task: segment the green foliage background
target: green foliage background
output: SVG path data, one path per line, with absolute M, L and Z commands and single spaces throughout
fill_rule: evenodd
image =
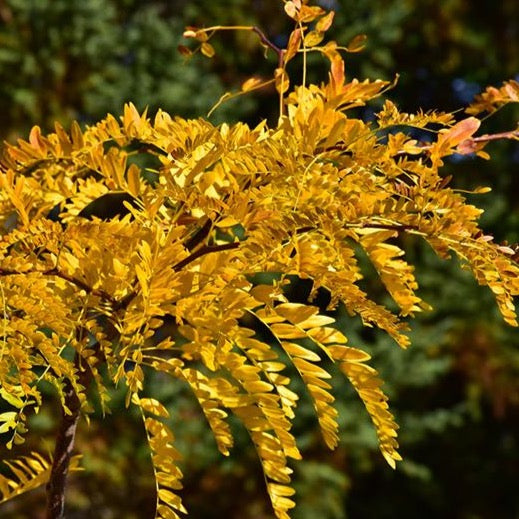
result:
M 299 504 L 294 519 L 336 519 L 440 517 L 462 519 L 519 518 L 516 484 L 519 479 L 519 336 L 501 322 L 491 297 L 452 263 L 440 263 L 427 249 L 411 241 L 405 247 L 421 281 L 423 297 L 436 308 L 413 323 L 412 348 L 403 352 L 341 311 L 337 315 L 354 343 L 369 347 L 382 374 L 401 430 L 400 440 L 404 460 L 393 473 L 378 454 L 373 428 L 351 388 L 337 378 L 343 442 L 333 454 L 322 445 L 308 400 L 301 401 L 302 416 L 296 426 L 306 456 L 295 474 Z M 74 118 L 87 125 L 108 112 L 118 114 L 127 100 L 152 112 L 159 107 L 185 117 L 203 116 L 224 91 L 235 88 L 252 74 L 269 75 L 275 62 L 273 55 L 266 60 L 256 40 L 246 33 L 227 33 L 213 40 L 218 54 L 211 62 L 198 57 L 186 63 L 176 49 L 185 25 L 257 24 L 277 43 L 284 46 L 290 29 L 278 0 L 176 0 L 0 0 L 0 137 L 10 140 L 27 133 L 33 123 L 50 130 L 55 119 L 66 125 Z M 514 77 L 519 71 L 519 4 L 513 0 L 500 2 L 459 0 L 436 2 L 429 0 L 324 0 L 320 3 L 338 11 L 331 37 L 345 44 L 359 32 L 369 35 L 366 51 L 347 57 L 347 76 L 391 78 L 398 72 L 402 75 L 391 97 L 406 112 L 422 107 L 452 110 L 462 106 L 486 86 Z M 84 453 L 84 472 L 71 476 L 68 497 L 69 518 L 150 518 L 154 502 L 154 489 L 140 419 L 124 411 L 124 389 L 113 394 L 113 415 L 88 427 L 82 422 L 76 449 Z M 157 396 L 170 404 L 181 451 L 185 452 L 185 500 L 193 518 L 273 518 L 264 490 L 261 472 L 245 433 L 240 436 L 229 460 L 218 455 L 207 427 L 188 394 L 158 377 L 154 382 Z M 499 240 L 519 241 L 519 148 L 516 142 L 489 145 L 492 162 L 465 158 L 447 163 L 444 174 L 453 174 L 456 187 L 490 185 L 494 193 L 473 200 L 486 209 L 485 226 Z M 277 107 L 274 91 L 240 98 L 217 109 L 214 122 L 244 120 L 253 124 L 266 117 L 273 121 Z M 46 409 L 35 418 L 27 449 L 41 448 L 41 438 L 51 452 L 57 409 Z M 41 490 L 4 505 L 0 515 L 7 518 L 36 518 L 45 496 Z M 485 122 L 483 132 L 513 129 L 519 116 L 518 109 L 510 107 Z M 309 61 L 310 80 L 320 81 L 326 72 L 323 62 Z M 289 289 L 304 300 L 309 287 L 295 281 Z M 368 276 L 366 282 L 376 291 L 376 277 Z M 325 307 L 325 293 L 317 301 Z

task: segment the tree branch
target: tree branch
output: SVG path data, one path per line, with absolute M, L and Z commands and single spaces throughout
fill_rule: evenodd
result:
M 487 142 L 492 140 L 505 139 L 515 139 L 515 138 L 519 139 L 519 129 L 510 131 L 492 134 L 485 134 L 478 137 L 469 138 L 468 141 L 479 142 Z
M 50 477 L 46 487 L 47 497 L 47 502 L 46 519 L 60 519 L 64 518 L 65 495 L 67 476 L 74 446 L 75 436 L 80 415 L 81 403 L 79 398 L 70 380 L 68 378 L 64 380 L 63 396 L 64 400 L 62 410 L 61 422 L 58 429 L 54 451 Z M 87 366 L 84 371 L 79 372 L 79 382 L 85 389 L 89 386 L 92 379 L 92 372 Z M 79 356 L 76 352 L 75 364 L 79 370 Z
M 273 50 L 277 54 L 278 58 L 278 67 L 282 67 L 283 64 L 284 50 L 275 45 L 272 41 L 270 41 L 259 27 L 254 26 L 250 29 L 259 36 L 261 43 Z
M 47 270 L 34 270 L 23 272 L 14 271 L 14 270 L 0 268 L 0 277 L 14 275 L 24 275 L 38 273 L 47 276 L 53 276 L 58 277 L 75 285 L 79 288 L 84 290 L 87 294 L 97 296 L 104 300 L 116 305 L 117 301 L 109 294 L 102 290 L 94 289 L 84 282 L 66 274 L 57 269 L 57 266 Z
M 46 488 L 47 492 L 47 506 L 46 519 L 60 519 L 64 517 L 65 491 L 69 465 L 72 455 L 77 425 L 79 419 L 80 403 L 79 399 L 70 381 L 66 379 L 64 385 L 64 404 L 69 410 L 71 414 L 67 414 L 62 408 L 62 416 L 60 425 L 58 430 L 54 452 L 50 478 Z
M 240 243 L 238 240 L 237 242 L 227 243 L 219 245 L 211 246 L 204 246 L 199 249 L 179 262 L 173 266 L 173 270 L 177 272 L 190 263 L 202 256 L 213 252 L 217 252 L 234 249 L 239 247 Z

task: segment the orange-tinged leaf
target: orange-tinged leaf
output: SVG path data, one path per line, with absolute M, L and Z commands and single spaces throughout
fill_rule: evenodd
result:
M 245 92 L 252 90 L 257 87 L 257 86 L 262 84 L 262 79 L 254 77 L 252 77 L 248 79 L 241 85 L 241 89 L 244 93 Z
M 294 57 L 297 53 L 301 45 L 301 40 L 302 32 L 300 28 L 297 28 L 291 33 L 284 57 L 284 62 L 286 63 Z
M 367 40 L 367 36 L 364 34 L 360 34 L 356 36 L 349 42 L 349 43 L 346 48 L 348 52 L 352 53 L 359 52 L 364 49 Z
M 481 124 L 480 120 L 474 117 L 470 117 L 461 121 L 456 124 L 446 132 L 441 134 L 437 142 L 445 143 L 449 147 L 454 147 L 471 137 L 479 128 Z
M 46 146 L 44 142 L 41 134 L 41 130 L 39 126 L 33 126 L 30 132 L 29 137 L 29 141 L 31 145 L 43 155 L 45 155 L 46 151 Z
M 192 52 L 187 46 L 183 45 L 179 45 L 178 44 L 177 49 L 183 56 L 188 57 L 192 56 Z
M 334 87 L 336 91 L 340 89 L 344 84 L 345 79 L 344 66 L 344 62 L 341 57 L 337 54 L 338 57 L 334 58 L 331 63 L 331 75 L 333 82 Z
M 321 18 L 320 18 L 316 24 L 315 29 L 320 32 L 324 32 L 328 30 L 330 27 L 332 25 L 335 13 L 334 11 L 330 11 L 330 12 Z
M 318 6 L 309 6 L 302 4 L 299 13 L 298 21 L 305 23 L 313 22 L 317 18 L 325 13 L 324 9 Z

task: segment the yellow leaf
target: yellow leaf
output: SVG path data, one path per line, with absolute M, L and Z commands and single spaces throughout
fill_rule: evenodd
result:
M 307 361 L 300 357 L 293 358 L 294 365 L 303 373 L 309 376 L 314 376 L 318 378 L 328 379 L 332 377 L 328 372 L 318 366 Z
M 317 362 L 321 360 L 318 354 L 312 351 L 297 344 L 288 342 L 283 342 L 282 344 L 283 348 L 286 352 L 292 356 L 306 359 L 315 362 Z
M 310 306 L 298 303 L 283 303 L 275 307 L 275 310 L 277 314 L 284 317 L 285 319 L 293 324 L 296 324 L 306 320 L 318 313 L 318 307 Z
M 287 72 L 282 68 L 277 68 L 275 72 L 275 86 L 277 91 L 281 94 L 285 93 L 289 89 L 290 83 Z
M 306 34 L 305 38 L 304 39 L 304 43 L 306 47 L 312 47 L 317 45 L 322 41 L 324 37 L 324 33 L 316 30 L 313 30 Z
M 258 78 L 254 77 L 252 77 L 248 79 L 242 84 L 241 89 L 244 92 L 246 92 L 254 89 L 261 84 L 262 84 L 262 80 Z
M 157 400 L 153 398 L 139 398 L 139 406 L 148 413 L 154 414 L 154 415 L 167 418 L 169 417 L 169 413 L 165 407 Z
M 305 337 L 305 333 L 294 326 L 289 324 L 281 323 L 276 323 L 271 325 L 271 330 L 278 338 L 285 339 L 290 339 L 301 338 Z
M 290 1 L 289 1 L 285 3 L 284 8 L 285 11 L 288 16 L 293 19 L 297 19 L 297 15 L 298 11 L 294 2 Z
M 215 225 L 220 228 L 227 227 L 231 227 L 238 224 L 239 223 L 235 218 L 231 217 L 226 217 L 222 219 L 217 221 Z
M 215 55 L 215 51 L 212 45 L 206 42 L 203 42 L 201 46 L 201 53 L 207 57 L 211 58 Z
M 140 192 L 140 168 L 135 164 L 131 164 L 127 172 L 127 177 L 128 189 L 134 197 L 138 197 Z
M 318 20 L 315 27 L 316 31 L 323 32 L 327 31 L 330 27 L 332 25 L 335 13 L 334 11 L 331 11 Z

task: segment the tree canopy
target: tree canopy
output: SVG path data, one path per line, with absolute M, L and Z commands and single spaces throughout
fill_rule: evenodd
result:
M 299 398 L 290 378 L 300 377 L 313 405 L 325 443 L 335 449 L 339 432 L 330 373 L 341 371 L 356 390 L 372 420 L 384 458 L 394 467 L 398 459 L 397 428 L 377 371 L 369 364 L 370 356 L 358 343 L 352 346 L 329 312 L 340 306 L 367 326 L 381 329 L 403 348 L 409 346 L 408 318 L 431 307 L 420 297 L 413 266 L 403 258 L 406 240 L 423 240 L 443 259 L 455 254 L 480 284 L 490 287 L 505 322 L 517 327 L 513 297 L 519 293 L 517 249 L 505 243 L 497 243 L 477 225 L 482 211 L 466 201 L 464 191 L 452 187 L 440 171 L 447 157 L 474 153 L 488 159 L 484 146 L 496 138 L 516 138 L 517 132 L 475 136 L 481 122 L 475 116 L 519 99 L 518 83 L 509 81 L 480 95 L 462 120 L 442 111 L 403 113 L 387 98 L 373 120 L 363 119 L 358 110 L 394 86 L 392 81 L 346 80 L 342 52 L 358 51 L 359 39 L 343 47 L 333 42 L 321 43 L 333 20 L 333 12 L 298 2 L 285 2 L 285 11 L 295 24 L 286 49 L 279 48 L 256 27 L 238 27 L 254 33 L 279 59 L 272 81 L 253 78 L 243 83 L 240 95 L 270 83 L 280 95 L 278 124 L 213 124 L 204 119 L 173 117 L 159 109 L 152 119 L 128 103 L 120 119 L 110 115 L 83 131 L 76 122 L 67 133 L 59 123 L 46 135 L 35 125 L 28 139 L 6 147 L 1 167 L 0 270 L 3 330 L 0 395 L 13 409 L 0 414 L 8 447 L 23 442 L 28 412 L 38 412 L 43 402 L 41 384 L 51 383 L 63 407 L 63 438 L 59 434 L 52 464 L 37 454 L 10 463 L 16 479 L 0 478 L 4 501 L 50 478 L 50 507 L 58 517 L 61 511 L 59 475 L 65 477 L 74 439 L 65 432 L 75 427 L 80 413 L 88 416 L 97 400 L 108 411 L 108 386 L 124 384 L 127 389 L 126 404 L 140 409 L 151 453 L 157 487 L 157 516 L 168 518 L 185 511 L 179 492 L 182 475 L 174 433 L 166 423 L 170 413 L 146 385 L 150 373 L 159 372 L 187 385 L 199 403 L 221 453 L 227 455 L 233 444 L 232 416 L 243 423 L 258 454 L 275 514 L 283 518 L 294 505 L 289 460 L 302 458 L 291 429 Z M 302 85 L 292 87 L 286 66 L 294 57 L 317 52 L 326 56 L 330 70 L 326 83 L 308 85 L 303 71 Z M 370 261 L 391 300 L 386 303 L 362 287 L 361 257 Z M 201 52 L 212 57 L 214 50 L 208 39 L 223 27 L 189 28 L 184 35 L 198 40 Z M 287 288 L 293 278 L 309 281 L 311 289 L 307 302 L 293 301 Z M 431 140 L 420 143 L 411 132 L 416 128 L 430 133 Z M 327 309 L 321 309 L 313 300 L 319 292 L 327 294 Z M 488 188 L 474 186 L 472 193 L 485 193 Z

